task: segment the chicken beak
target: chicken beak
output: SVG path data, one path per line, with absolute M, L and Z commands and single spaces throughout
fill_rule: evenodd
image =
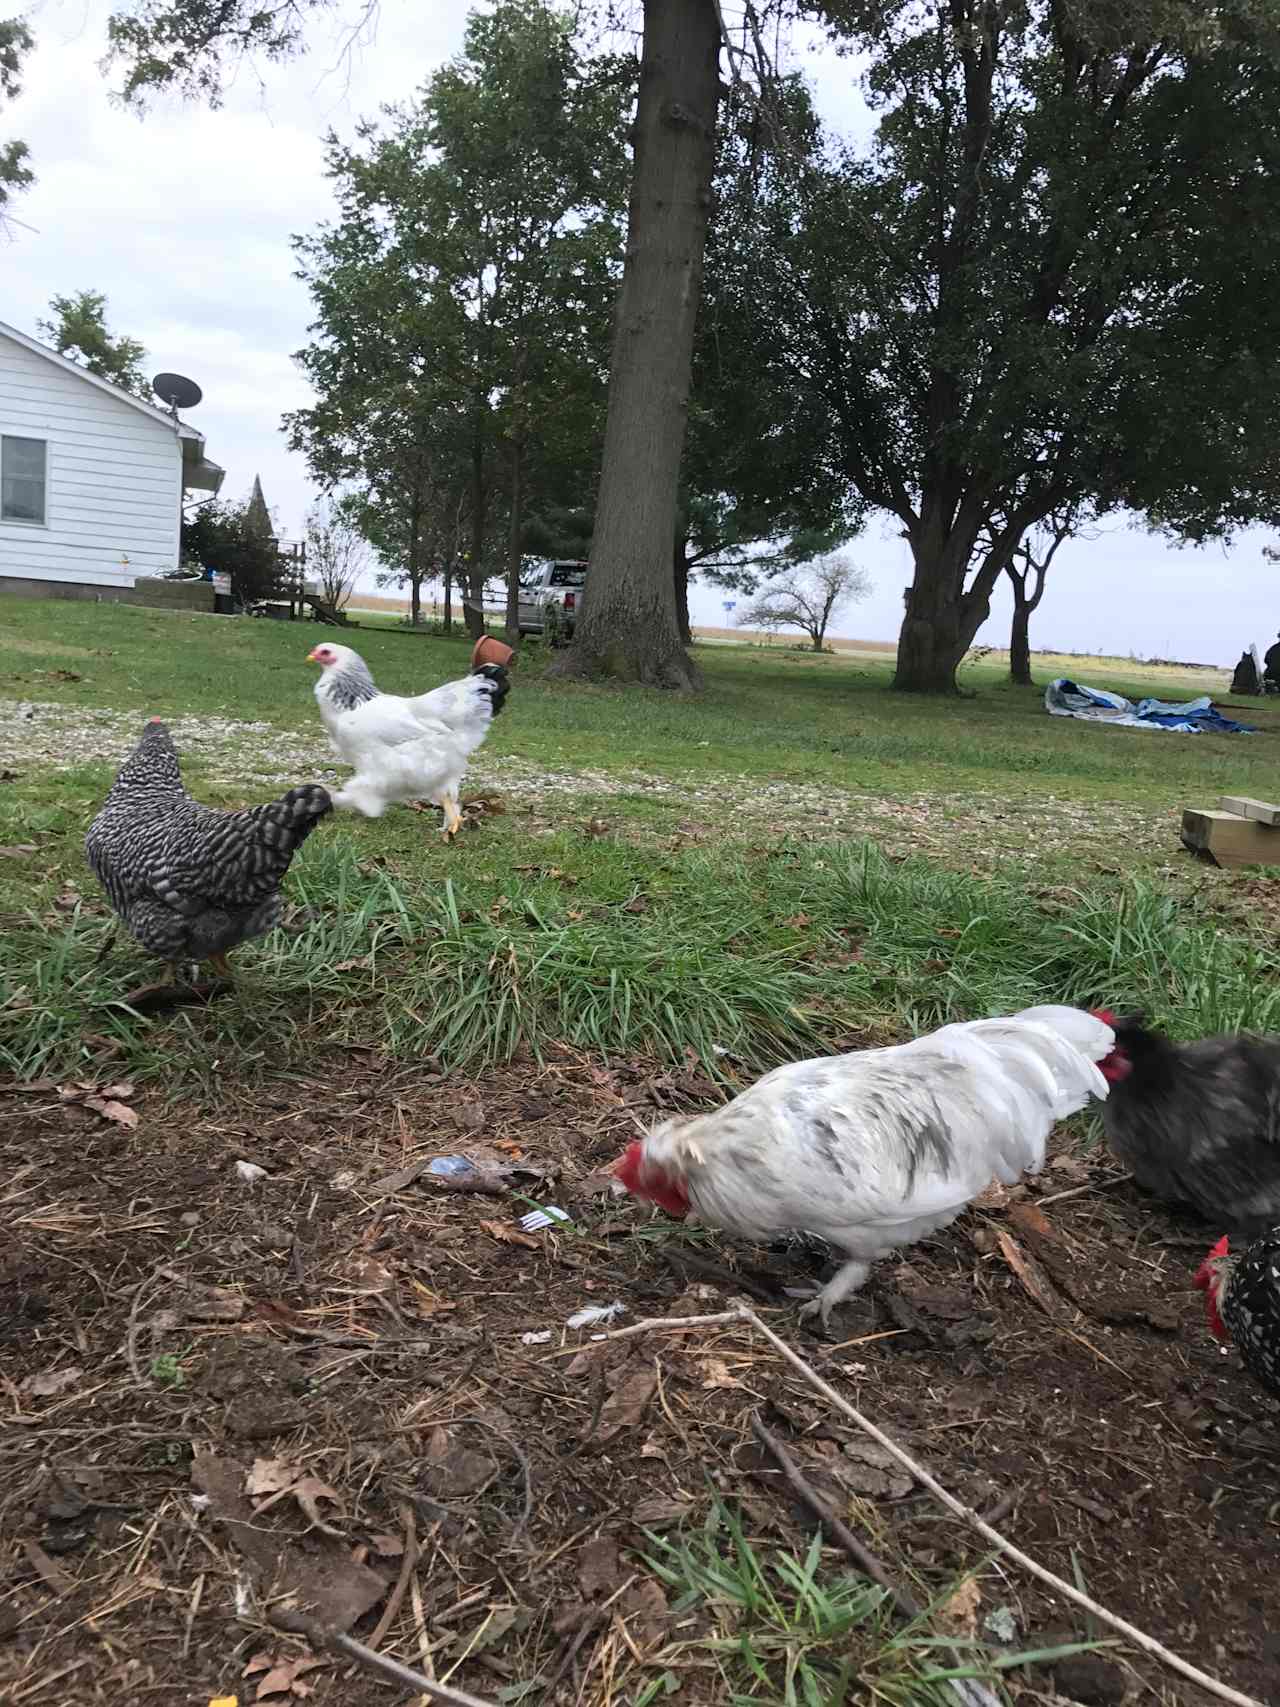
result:
M 316 654 L 317 649 L 313 648 L 311 652 L 308 653 L 306 660 L 308 662 L 318 662 Z

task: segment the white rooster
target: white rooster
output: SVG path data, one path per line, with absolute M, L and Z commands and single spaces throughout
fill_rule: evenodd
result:
M 1041 1006 L 1007 1017 L 950 1025 L 904 1045 L 800 1062 L 775 1069 L 719 1110 L 684 1122 L 669 1121 L 629 1147 L 614 1169 L 626 1190 L 680 1218 L 692 1208 L 703 1221 L 760 1242 L 787 1231 L 816 1232 L 849 1259 L 801 1313 L 828 1319 L 833 1307 L 864 1285 L 874 1261 L 951 1223 L 995 1178 L 1008 1185 L 1043 1166 L 1047 1139 L 1056 1121 L 1109 1092 L 1097 1064 L 1115 1046 L 1112 1029 L 1092 1014 L 1065 1006 Z
M 352 648 L 322 642 L 307 657 L 322 667 L 314 690 L 321 715 L 336 751 L 356 772 L 332 797 L 333 804 L 377 819 L 391 804 L 425 798 L 443 809 L 445 839 L 451 839 L 462 826 L 458 792 L 471 754 L 482 744 L 508 693 L 508 672 L 502 663 L 479 664 L 470 674 L 410 699 L 380 692 L 362 658 Z

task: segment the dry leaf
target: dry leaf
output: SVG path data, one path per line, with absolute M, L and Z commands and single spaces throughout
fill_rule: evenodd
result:
M 1007 1208 L 1010 1202 L 1010 1188 L 998 1181 L 993 1181 L 981 1193 L 971 1200 L 971 1207 L 980 1210 L 998 1211 Z
M 535 1250 L 541 1248 L 538 1240 L 515 1227 L 494 1221 L 482 1220 L 478 1225 L 497 1241 L 520 1246 Z
M 305 1699 L 313 1693 L 312 1688 L 301 1681 L 302 1675 L 318 1667 L 322 1662 L 310 1656 L 277 1662 L 258 1680 L 256 1698 L 259 1702 L 280 1696 Z
M 618 1544 L 612 1536 L 602 1535 L 588 1542 L 581 1548 L 578 1559 L 578 1581 L 583 1594 L 589 1599 L 608 1597 L 618 1587 L 626 1574 L 622 1567 Z
M 969 1576 L 938 1610 L 937 1617 L 943 1629 L 950 1634 L 969 1639 L 973 1638 L 976 1632 L 978 1611 L 981 1603 L 981 1592 L 976 1578 Z
M 703 1362 L 702 1366 L 707 1376 L 700 1385 L 705 1389 L 715 1389 L 719 1388 L 738 1389 L 742 1388 L 742 1383 L 732 1377 L 724 1360 L 714 1357 L 708 1357 Z
M 16 844 L 12 845 L 0 846 L 0 857 L 21 859 L 37 852 L 37 846 L 33 844 Z
M 690 1502 L 673 1499 L 656 1498 L 640 1502 L 631 1509 L 630 1518 L 636 1525 L 649 1528 L 659 1528 L 682 1522 L 690 1513 L 692 1509 Z
M 120 1082 L 103 1087 L 98 1094 L 105 1099 L 117 1099 L 125 1101 L 131 1101 L 135 1094 L 135 1085 L 131 1082 Z
M 111 1121 L 132 1129 L 138 1126 L 139 1116 L 134 1110 L 122 1102 L 89 1095 L 84 1100 L 85 1106 Z
M 625 1429 L 638 1424 L 657 1387 L 657 1374 L 653 1368 L 647 1365 L 628 1374 L 621 1370 L 613 1390 L 603 1406 L 596 1438 L 602 1442 L 612 1439 Z
M 872 1441 L 853 1440 L 845 1443 L 841 1454 L 827 1460 L 824 1466 L 847 1491 L 872 1498 L 902 1499 L 911 1491 L 912 1478 L 885 1449 Z
M 301 1468 L 282 1459 L 256 1459 L 245 1479 L 245 1491 L 252 1499 L 279 1493 L 291 1487 L 301 1474 Z
M 182 1299 L 183 1313 L 189 1319 L 203 1321 L 215 1321 L 232 1322 L 240 1320 L 246 1308 L 243 1297 L 218 1288 L 211 1288 L 201 1291 L 193 1291 Z
M 370 1536 L 370 1545 L 379 1556 L 392 1558 L 402 1556 L 404 1551 L 404 1545 L 401 1539 L 389 1533 L 378 1533 Z
M 1033 1203 L 1027 1202 L 1013 1205 L 1010 1211 L 1010 1221 L 1024 1233 L 1055 1242 L 1058 1238 L 1056 1231 L 1041 1209 Z
M 318 1502 L 322 1499 L 330 1500 L 341 1510 L 341 1499 L 337 1492 L 317 1478 L 309 1476 L 298 1481 L 290 1491 L 311 1523 L 330 1536 L 342 1538 L 343 1532 L 329 1524 L 320 1513 Z
M 51 1397 L 77 1384 L 83 1376 L 83 1371 L 79 1366 L 71 1365 L 59 1370 L 49 1370 L 28 1377 L 19 1384 L 19 1390 L 34 1397 Z

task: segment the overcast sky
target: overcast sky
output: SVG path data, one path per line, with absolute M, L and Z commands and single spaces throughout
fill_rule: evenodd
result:
M 152 370 L 177 370 L 199 381 L 206 399 L 188 418 L 206 434 L 208 455 L 227 469 L 224 496 L 245 497 L 257 472 L 284 534 L 297 533 L 311 496 L 305 466 L 284 448 L 278 417 L 309 397 L 290 356 L 306 339 L 309 297 L 294 277 L 290 235 L 310 228 L 333 212 L 319 138 L 330 126 L 349 136 L 357 119 L 410 96 L 434 68 L 460 48 L 468 0 L 383 0 L 375 37 L 347 50 L 338 15 L 317 15 L 308 57 L 255 74 L 245 70 L 216 113 L 164 100 L 143 120 L 114 108 L 99 64 L 108 5 L 85 0 L 45 0 L 27 13 L 37 38 L 20 102 L 3 112 L 0 134 L 27 140 L 38 182 L 13 208 L 20 223 L 0 247 L 0 318 L 33 335 L 52 295 L 87 288 L 106 292 L 112 326 L 144 341 Z M 1175 550 L 1142 531 L 1113 527 L 1099 538 L 1062 549 L 1033 629 L 1033 644 L 1213 662 L 1233 662 L 1246 642 L 1265 646 L 1280 627 L 1280 579 L 1260 551 L 1266 535 L 1243 535 L 1232 549 Z M 875 595 L 838 623 L 842 631 L 875 640 L 896 637 L 910 565 L 896 525 L 875 521 L 851 549 L 873 576 Z M 797 46 L 828 123 L 845 131 L 865 124 L 849 63 L 817 48 Z M 694 589 L 694 621 L 724 622 L 718 589 Z M 981 640 L 1002 645 L 1007 638 L 1007 606 L 1002 593 Z

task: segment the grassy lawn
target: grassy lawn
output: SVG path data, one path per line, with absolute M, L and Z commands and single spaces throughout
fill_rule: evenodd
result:
M 296 929 L 242 950 L 243 990 L 209 1011 L 144 1024 L 118 1001 L 146 972 L 128 944 L 97 962 L 109 921 L 80 853 L 84 829 L 141 717 L 158 712 L 176 724 L 188 785 L 215 804 L 260 799 L 329 765 L 312 695 L 314 627 L 13 599 L 0 626 L 0 698 L 60 708 L 15 720 L 0 818 L 0 903 L 6 919 L 0 1027 L 7 1065 L 21 1073 L 73 1066 L 86 1032 L 118 1040 L 133 1072 L 171 1077 L 233 1060 L 246 1075 L 306 1054 L 318 1035 L 463 1065 L 561 1041 L 602 1053 L 636 1051 L 678 1060 L 687 1049 L 728 1078 L 801 1053 L 1048 998 L 1139 1003 L 1185 1032 L 1279 1019 L 1269 882 L 1205 870 L 1177 851 L 1177 812 L 1227 791 L 1274 796 L 1276 712 L 1258 703 L 1244 715 L 1266 731 L 1258 737 L 1185 736 L 1095 727 L 1046 716 L 1038 692 L 1012 690 L 989 665 L 965 669 L 968 696 L 945 704 L 891 695 L 887 663 L 728 647 L 701 648 L 707 691 L 698 700 L 542 683 L 532 652 L 472 776 L 507 808 L 447 849 L 430 818 L 399 809 L 377 823 L 345 817 L 322 826 L 292 871 Z M 381 629 L 351 634 L 386 690 L 418 691 L 466 668 L 467 644 Z M 1179 698 L 1224 687 L 1208 673 L 1165 676 L 1076 660 L 1056 666 L 1120 690 Z
M 314 627 L 16 600 L 0 604 L 0 1080 L 8 1140 L 0 1240 L 0 1377 L 19 1425 L 0 1465 L 0 1518 L 45 1537 L 8 1589 L 0 1681 L 34 1703 L 80 1701 L 80 1673 L 165 1701 L 247 1698 L 246 1670 L 297 1654 L 248 1602 L 241 1532 L 272 1537 L 271 1600 L 327 1559 L 336 1579 L 377 1566 L 360 1636 L 386 1593 L 386 1650 L 498 1703 L 575 1700 L 583 1707 L 863 1701 L 949 1707 L 955 1670 L 979 1674 L 1001 1701 L 1117 1698 L 1134 1681 L 1161 1707 L 1184 1707 L 1188 1692 L 1134 1649 L 1072 1654 L 1107 1633 L 979 1547 L 740 1323 L 597 1343 L 583 1303 L 649 1316 L 701 1316 L 744 1288 L 832 1384 L 929 1464 L 943 1483 L 1104 1604 L 1249 1691 L 1270 1689 L 1262 1640 L 1280 1616 L 1270 1559 L 1280 1495 L 1239 1369 L 1223 1360 L 1188 1282 L 1204 1239 L 1116 1175 L 1076 1122 L 1056 1137 L 1046 1173 L 881 1267 L 822 1339 L 794 1321 L 791 1288 L 822 1256 L 733 1240 L 611 1198 L 603 1175 L 640 1125 L 703 1106 L 772 1063 L 1049 1000 L 1141 1007 L 1185 1037 L 1246 1025 L 1280 1030 L 1274 877 L 1204 868 L 1178 849 L 1178 812 L 1229 790 L 1274 798 L 1277 710 L 1255 704 L 1256 738 L 1139 733 L 1053 719 L 988 663 L 965 669 L 967 697 L 941 704 L 893 696 L 884 660 L 710 644 L 699 649 L 707 691 L 695 700 L 544 683 L 535 649 L 467 782 L 474 828 L 446 847 L 433 814 L 328 819 L 289 873 L 287 927 L 236 952 L 237 988 L 213 1003 L 142 1016 L 123 999 L 157 970 L 120 936 L 83 860 L 83 833 L 147 714 L 171 723 L 196 797 L 236 806 L 336 772 L 312 699 Z M 768 1458 L 752 1467 L 754 1408 L 924 1611 L 904 1622 L 796 1508 Z M 351 634 L 385 689 L 419 691 L 466 669 L 468 645 L 382 627 Z M 1039 660 L 1039 671 L 1172 699 L 1225 690 L 1225 678 L 1092 660 Z M 232 1533 L 219 1504 L 259 1456 L 322 1492 L 326 1525 L 272 1496 Z M 434 1189 L 429 1160 L 459 1150 L 523 1169 L 505 1199 Z M 305 1674 L 319 1706 L 381 1707 L 383 1683 L 327 1664 Z M 1037 1291 L 1009 1256 L 1047 1217 L 1062 1236 Z M 515 1218 L 542 1202 L 569 1215 L 529 1234 Z M 211 1470 L 213 1509 L 196 1523 L 190 1496 Z M 1038 1686 L 1065 1655 L 1094 1665 L 1078 1673 Z

